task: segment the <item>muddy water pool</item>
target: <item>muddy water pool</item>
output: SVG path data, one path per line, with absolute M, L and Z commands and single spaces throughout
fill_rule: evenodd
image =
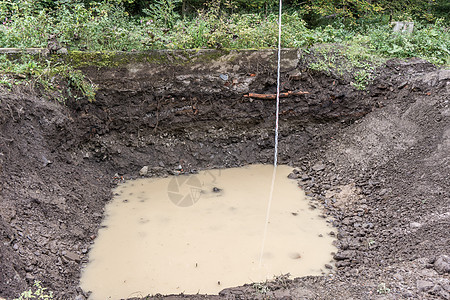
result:
M 288 166 L 278 166 L 263 253 L 261 254 L 268 201 L 273 169 L 272 165 L 252 165 L 241 168 L 202 171 L 194 175 L 183 175 L 164 178 L 139 179 L 122 184 L 115 189 L 115 197 L 105 208 L 106 215 L 89 255 L 90 262 L 83 271 L 80 285 L 86 291 L 92 291 L 90 299 L 115 299 L 140 296 L 159 293 L 163 294 L 194 293 L 215 294 L 225 288 L 255 282 L 260 282 L 278 275 L 289 273 L 294 277 L 309 275 L 320 275 L 324 270 L 324 264 L 331 262 L 331 252 L 335 251 L 331 238 L 327 233 L 332 229 L 324 219 L 319 217 L 320 211 L 308 209 L 308 201 L 296 182 L 286 177 L 293 169 Z

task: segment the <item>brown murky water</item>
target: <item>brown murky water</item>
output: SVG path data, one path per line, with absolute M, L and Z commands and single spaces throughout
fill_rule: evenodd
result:
M 195 175 L 153 179 L 140 179 L 120 185 L 114 192 L 118 194 L 106 208 L 106 217 L 89 256 L 90 262 L 84 270 L 81 279 L 81 287 L 87 291 L 92 291 L 91 299 L 115 299 L 159 293 L 163 294 L 198 293 L 216 294 L 224 288 L 271 279 L 276 275 L 290 273 L 293 277 L 322 274 L 323 265 L 331 261 L 332 239 L 327 234 L 331 229 L 323 218 L 319 218 L 319 211 L 308 209 L 308 203 L 303 192 L 294 181 L 286 178 L 293 168 L 286 166 L 278 166 L 262 263 L 260 259 L 273 166 L 267 165 L 253 165 L 242 168 L 203 171 Z

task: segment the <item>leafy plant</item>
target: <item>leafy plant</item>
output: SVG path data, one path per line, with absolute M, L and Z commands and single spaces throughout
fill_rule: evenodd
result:
M 356 88 L 360 90 L 364 90 L 368 84 L 371 78 L 371 76 L 369 72 L 367 70 L 363 69 L 358 71 L 357 71 L 354 77 L 355 82 L 352 82 L 352 85 L 356 87 Z
M 390 289 L 387 287 L 385 283 L 380 283 L 377 288 L 377 293 L 380 294 L 386 294 L 390 292 Z
M 35 287 L 33 288 L 32 288 L 27 291 L 22 292 L 19 298 L 13 299 L 15 300 L 36 299 L 53 299 L 53 292 L 51 291 L 50 290 L 47 294 L 47 288 L 43 287 L 42 288 L 41 281 L 35 281 L 33 286 Z
M 78 93 L 85 97 L 90 101 L 94 101 L 97 87 L 84 76 L 81 72 L 68 65 L 60 63 L 54 63 L 48 60 L 38 59 L 31 55 L 22 54 L 16 59 L 9 58 L 6 54 L 0 55 L 0 84 L 11 87 L 15 84 L 22 82 L 30 83 L 35 82 L 40 84 L 47 90 L 54 90 L 58 88 L 58 83 L 66 81 L 69 93 L 73 91 Z M 71 96 L 76 96 L 73 92 Z
M 266 294 L 270 291 L 270 287 L 269 289 L 267 282 L 263 283 L 255 283 L 254 282 L 253 287 L 257 293 L 265 295 Z
M 155 3 L 150 4 L 149 8 L 142 11 L 149 16 L 154 20 L 160 23 L 165 27 L 172 28 L 180 17 L 180 16 L 175 10 L 178 4 L 182 2 L 181 0 L 155 0 Z

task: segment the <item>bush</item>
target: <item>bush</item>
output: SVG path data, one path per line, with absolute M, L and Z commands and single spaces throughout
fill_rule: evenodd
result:
M 369 33 L 371 47 L 376 52 L 388 57 L 408 58 L 409 57 L 420 57 L 428 60 L 434 63 L 441 64 L 449 64 L 450 50 L 450 33 L 443 25 L 441 20 L 437 20 L 433 25 L 417 25 L 415 30 L 412 34 L 404 33 L 395 33 L 387 26 L 377 28 Z
M 3 20 L 0 24 L 0 47 L 47 47 L 49 35 L 56 35 L 60 44 L 72 50 L 106 51 L 111 50 L 183 49 L 192 48 L 276 48 L 278 35 L 277 15 L 268 11 L 257 13 L 231 13 L 230 1 L 210 1 L 208 7 L 199 11 L 191 17 L 181 16 L 176 10 L 180 5 L 179 0 L 159 0 L 147 5 L 147 17 L 133 17 L 128 14 L 121 0 L 109 1 L 85 1 L 88 6 L 82 1 L 74 1 L 69 4 L 62 0 L 52 2 L 52 9 L 47 9 L 47 1 L 14 1 L 0 3 L 0 15 Z M 345 22 L 338 19 L 326 26 L 308 28 L 301 12 L 290 9 L 282 15 L 282 46 L 307 48 L 324 43 L 348 43 L 366 47 L 375 55 L 404 58 L 411 57 L 421 57 L 438 64 L 449 64 L 450 34 L 446 24 L 441 18 L 433 23 L 416 23 L 415 31 L 411 34 L 393 33 L 383 17 L 369 15 L 365 18 L 355 19 L 351 22 Z M 260 2 L 256 1 L 258 7 L 265 6 Z

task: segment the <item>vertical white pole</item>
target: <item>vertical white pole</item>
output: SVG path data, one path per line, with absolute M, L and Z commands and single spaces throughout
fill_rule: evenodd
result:
M 280 77 L 281 55 L 281 26 L 282 0 L 279 1 L 278 35 L 278 52 L 277 75 L 277 85 L 276 108 L 275 138 L 274 164 L 274 166 L 270 192 L 266 215 L 263 238 L 260 256 L 259 267 L 262 267 L 263 258 L 268 226 L 270 214 L 271 204 L 272 203 L 274 187 L 275 183 L 277 166 L 278 144 L 278 134 L 279 112 L 279 107 L 280 85 Z
M 282 21 L 282 0 L 280 0 L 279 2 L 279 6 L 278 29 L 278 49 L 277 72 L 277 83 L 276 106 L 276 111 L 275 134 L 275 143 L 274 160 L 274 164 L 275 168 L 277 166 L 278 146 L 278 139 L 279 117 L 279 108 L 280 84 L 280 80 L 281 58 L 281 43 Z

